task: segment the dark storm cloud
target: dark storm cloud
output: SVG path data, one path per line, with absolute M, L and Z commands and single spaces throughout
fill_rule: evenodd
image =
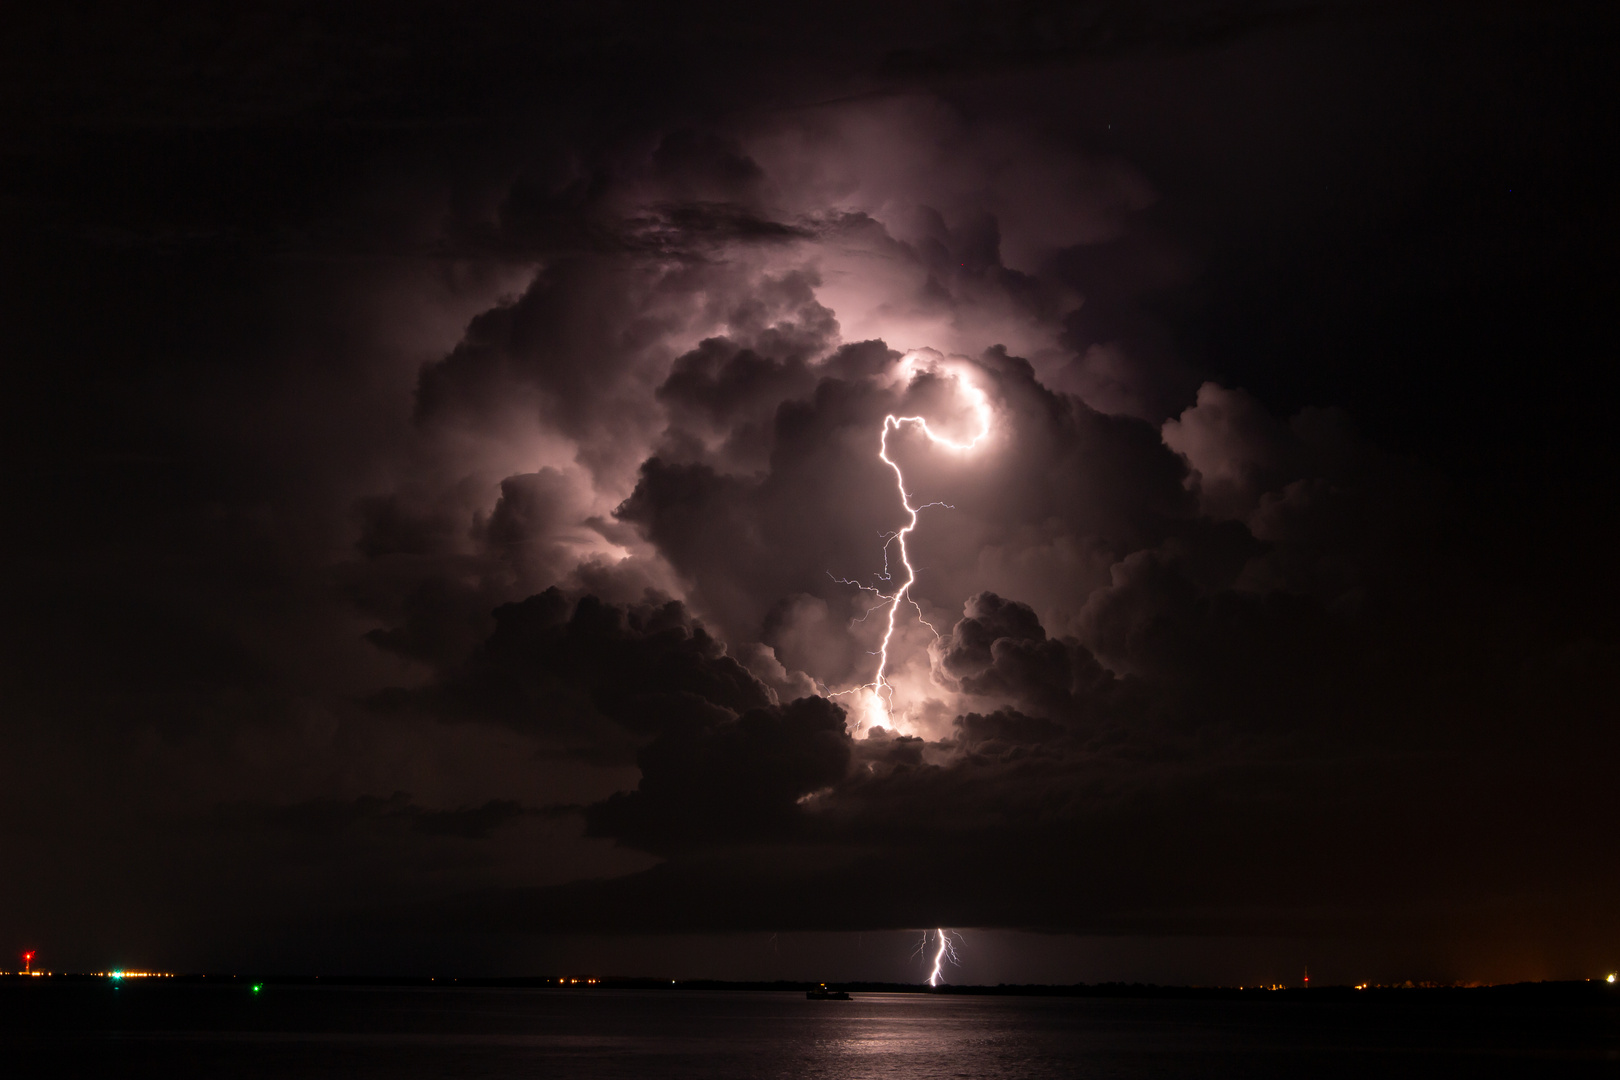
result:
M 610 837 L 639 848 L 659 853 L 690 846 L 789 839 L 801 826 L 800 800 L 844 779 L 852 755 L 843 710 L 823 697 L 808 697 L 780 706 L 751 709 L 737 717 L 688 717 L 667 725 L 636 757 L 643 777 L 635 792 L 616 795 L 586 810 L 587 834 Z
M 1026 605 L 985 592 L 969 599 L 964 608 L 964 616 L 953 628 L 950 636 L 940 642 L 941 667 L 948 673 L 959 678 L 981 675 L 993 662 L 992 648 L 1000 642 L 1040 644 L 1047 638 L 1034 611 Z
M 733 714 L 771 704 L 770 692 L 675 601 L 653 599 L 627 609 L 587 595 L 572 604 L 557 588 L 519 602 L 501 606 L 494 611 L 494 633 L 470 658 L 465 670 L 431 693 L 423 704 L 463 715 L 531 728 L 541 732 L 566 731 L 573 718 L 586 715 L 608 720 L 635 734 L 652 734 L 689 716 L 714 711 Z M 385 700 L 403 704 L 412 698 L 395 694 Z
M 770 413 L 780 401 L 801 396 L 809 387 L 811 374 L 801 358 L 775 359 L 738 346 L 725 338 L 709 338 L 677 360 L 670 375 L 658 391 L 658 398 L 667 404 L 689 411 L 708 424 L 730 430 L 740 417 L 763 406 Z
M 1146 687 L 1134 679 L 1120 679 L 1103 667 L 1089 649 L 1074 639 L 1048 638 L 1029 606 L 1005 600 L 990 592 L 969 599 L 962 617 L 939 643 L 941 671 L 959 680 L 962 690 L 969 695 L 1009 701 L 1041 718 L 1035 721 L 1017 712 L 998 711 L 986 717 L 968 713 L 958 720 L 969 743 L 985 738 L 1001 738 L 1004 732 L 1047 732 L 1055 737 L 1064 731 L 1040 720 L 1058 721 L 1071 727 L 1088 723 L 1094 726 L 1121 718 L 1117 710 L 1131 708 L 1130 699 L 1134 697 L 1138 708 Z M 1140 722 L 1146 716 L 1129 717 Z
M 852 754 L 842 709 L 820 696 L 783 703 L 673 601 L 620 608 L 588 595 L 572 603 L 553 590 L 494 611 L 495 631 L 462 673 L 429 693 L 390 693 L 378 704 L 393 708 L 423 708 L 462 720 L 478 719 L 508 724 L 558 743 L 585 759 L 632 753 L 642 775 L 635 791 L 616 795 L 585 810 L 587 835 L 610 837 L 648 851 L 749 840 L 782 840 L 793 833 L 801 799 L 842 780 Z
M 513 406 L 513 393 L 526 394 L 547 419 L 573 434 L 589 431 L 586 425 L 603 417 L 602 405 L 644 349 L 660 341 L 670 328 L 654 314 L 641 310 L 633 277 L 615 263 L 597 258 L 580 258 L 548 267 L 518 300 L 477 316 L 453 354 L 424 372 L 418 387 L 417 414 L 420 423 L 444 423 L 459 419 L 472 422 L 494 418 Z

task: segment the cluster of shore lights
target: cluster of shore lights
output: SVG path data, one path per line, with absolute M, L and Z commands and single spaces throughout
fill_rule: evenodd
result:
M 135 970 L 112 970 L 86 973 L 64 973 L 76 978 L 83 978 L 87 976 L 106 978 L 113 981 L 140 978 L 173 978 L 177 976 L 172 972 L 139 971 Z M 59 973 L 30 969 L 10 972 L 0 971 L 0 977 L 50 977 Z
M 594 985 L 601 981 L 596 978 L 568 978 L 564 977 L 557 980 L 559 984 L 566 985 L 573 985 L 577 984 Z

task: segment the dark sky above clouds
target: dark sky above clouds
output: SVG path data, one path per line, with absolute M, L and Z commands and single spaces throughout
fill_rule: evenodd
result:
M 3 948 L 37 948 L 53 967 L 506 972 L 921 979 L 915 931 L 952 926 L 966 935 L 954 981 L 1284 981 L 1309 962 L 1321 980 L 1582 978 L 1618 964 L 1614 673 L 1620 666 L 1614 315 L 1620 306 L 1615 17 L 1604 4 L 1152 3 L 703 5 L 189 3 L 48 5 L 0 14 L 0 445 L 0 719 Z M 890 645 L 891 705 L 871 695 L 905 507 L 879 451 L 885 415 L 920 416 L 946 438 L 972 438 L 976 393 L 990 406 L 984 440 L 959 453 L 904 425 L 887 442 L 921 515 L 908 543 L 917 578 Z

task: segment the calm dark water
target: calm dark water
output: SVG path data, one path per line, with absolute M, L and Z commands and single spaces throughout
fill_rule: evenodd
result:
M 876 1078 L 1043 1077 L 1480 1077 L 1620 1076 L 1620 1009 L 1429 1001 L 1342 1002 L 1053 999 L 871 994 L 846 1002 L 811 1002 L 796 994 L 267 986 L 257 997 L 243 987 L 127 985 L 120 990 L 94 985 L 0 987 L 0 1068 L 14 1076 L 104 1076 L 481 1078 L 532 1077 Z

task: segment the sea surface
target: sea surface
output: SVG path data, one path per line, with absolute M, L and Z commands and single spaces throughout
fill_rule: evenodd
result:
M 1620 1076 L 1620 1008 L 1455 1000 L 1421 994 L 1349 1001 L 1050 998 L 857 993 L 850 1002 L 807 1001 L 801 993 L 309 986 L 271 984 L 255 995 L 246 985 L 0 986 L 0 1067 L 7 1076 L 124 1076 L 419 1078 L 582 1077 L 825 1078 L 1098 1077 L 1487 1077 Z

